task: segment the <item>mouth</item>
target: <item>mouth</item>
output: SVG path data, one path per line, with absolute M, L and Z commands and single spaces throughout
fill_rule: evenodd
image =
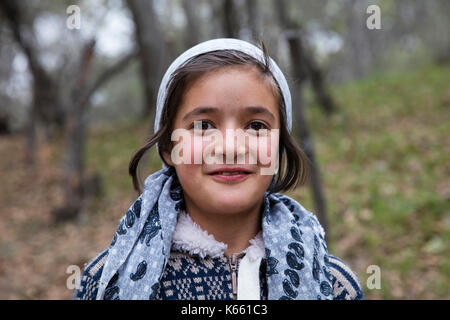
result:
M 240 182 L 244 180 L 249 177 L 249 176 L 253 173 L 245 169 L 231 169 L 235 171 L 227 170 L 220 170 L 220 169 L 208 174 L 215 180 L 221 182 Z

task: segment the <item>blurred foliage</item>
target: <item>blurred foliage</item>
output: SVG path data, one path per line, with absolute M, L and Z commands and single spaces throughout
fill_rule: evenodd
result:
M 450 298 L 449 281 L 450 271 L 449 267 L 448 246 L 450 234 L 450 189 L 448 156 L 450 152 L 450 68 L 428 67 L 405 73 L 380 75 L 357 83 L 332 88 L 342 108 L 341 112 L 326 120 L 314 104 L 309 108 L 310 124 L 314 133 L 317 152 L 329 205 L 331 233 L 330 251 L 346 258 L 357 271 L 364 286 L 367 278 L 366 269 L 371 263 L 380 266 L 382 275 L 382 290 L 366 290 L 366 298 Z M 305 194 L 305 188 L 292 194 L 310 209 L 312 204 L 310 196 Z

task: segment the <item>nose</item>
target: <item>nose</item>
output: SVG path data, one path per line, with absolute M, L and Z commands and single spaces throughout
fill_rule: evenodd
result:
M 244 131 L 241 129 L 226 129 L 224 142 L 225 160 L 224 160 L 226 164 L 245 164 L 247 149 L 245 135 Z

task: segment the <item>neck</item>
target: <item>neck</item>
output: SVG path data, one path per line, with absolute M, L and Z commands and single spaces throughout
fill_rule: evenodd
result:
M 186 209 L 187 212 L 194 222 L 198 224 L 202 229 L 213 235 L 216 240 L 224 243 L 228 246 L 225 252 L 225 256 L 230 256 L 234 253 L 239 253 L 246 249 L 249 245 L 249 240 L 253 239 L 261 229 L 261 211 L 262 201 L 256 206 L 250 210 L 243 211 L 224 214 L 218 214 L 204 211 L 186 198 Z

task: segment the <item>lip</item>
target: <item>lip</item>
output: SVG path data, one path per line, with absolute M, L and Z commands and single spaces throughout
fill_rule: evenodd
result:
M 229 182 L 227 183 L 236 182 L 240 182 L 248 178 L 254 172 L 252 172 L 248 169 L 241 167 L 226 167 L 222 168 L 219 168 L 214 170 L 207 174 L 209 175 L 215 180 L 219 182 Z M 228 175 L 218 174 L 218 172 L 238 172 L 236 171 L 243 172 L 242 174 Z
M 209 175 L 213 175 L 219 172 L 243 172 L 247 174 L 253 173 L 251 172 L 253 171 L 243 167 L 221 167 L 223 168 L 218 168 L 208 172 Z
M 221 182 L 239 182 L 244 180 L 250 176 L 252 174 L 250 173 L 246 173 L 242 174 L 231 175 L 213 174 L 209 175 L 215 180 Z

